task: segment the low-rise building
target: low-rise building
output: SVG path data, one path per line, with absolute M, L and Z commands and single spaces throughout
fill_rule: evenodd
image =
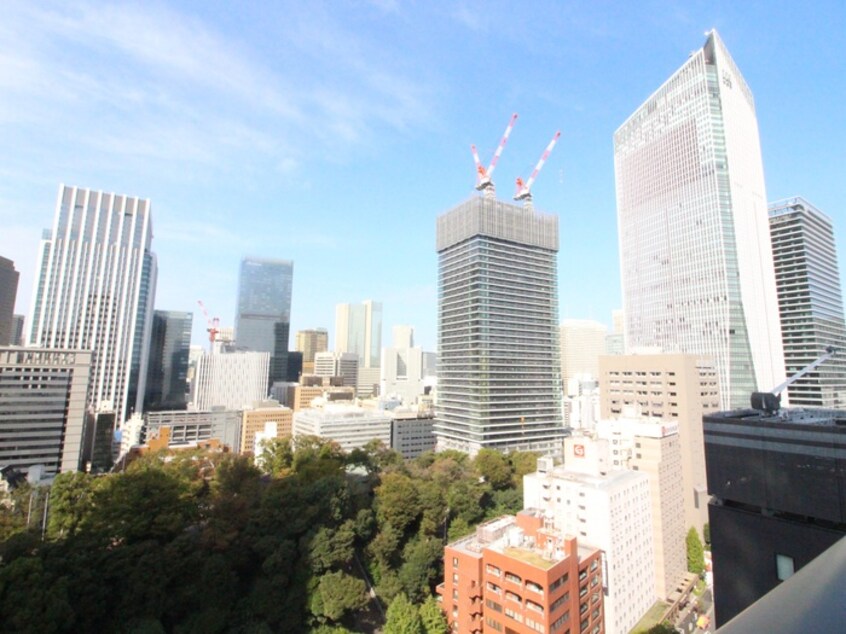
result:
M 392 417 L 388 414 L 377 410 L 370 410 L 354 405 L 331 403 L 324 403 L 319 407 L 301 410 L 294 413 L 293 424 L 293 436 L 311 435 L 335 441 L 345 451 L 363 447 L 372 440 L 378 439 L 387 447 L 391 446 Z
M 391 448 L 399 452 L 406 459 L 415 458 L 427 451 L 434 451 L 437 439 L 434 435 L 434 411 L 423 412 L 394 409 L 390 413 L 393 418 L 392 429 Z
M 159 437 L 161 428 L 169 428 L 169 445 L 181 445 L 216 439 L 233 452 L 238 452 L 240 447 L 242 412 L 237 410 L 228 410 L 221 408 L 213 408 L 209 410 L 198 411 L 194 410 L 182 410 L 150 412 L 145 415 L 145 425 L 142 441 L 149 445 L 151 439 Z
M 290 408 L 282 406 L 275 400 L 253 403 L 253 408 L 244 410 L 242 420 L 240 449 L 241 453 L 256 453 L 255 437 L 258 432 L 265 432 L 267 423 L 275 423 L 275 433 L 278 438 L 288 437 L 292 435 L 293 412 Z

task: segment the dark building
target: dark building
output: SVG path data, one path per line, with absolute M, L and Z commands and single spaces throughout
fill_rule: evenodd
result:
M 144 411 L 177 410 L 186 410 L 188 399 L 188 384 L 187 380 L 193 315 L 189 312 L 155 310 L 153 317 L 144 407 Z
M 0 346 L 13 345 L 18 345 L 18 343 L 13 337 L 13 316 L 16 298 L 19 274 L 15 269 L 12 261 L 4 257 L 0 257 Z
M 846 535 L 846 411 L 810 409 L 783 410 L 774 415 L 750 409 L 711 414 L 703 417 L 708 490 L 713 497 L 708 505 L 714 573 L 716 625 L 723 625 Z
M 12 324 L 12 337 L 10 345 L 17 346 L 24 346 L 24 331 L 25 319 L 24 315 L 14 315 Z

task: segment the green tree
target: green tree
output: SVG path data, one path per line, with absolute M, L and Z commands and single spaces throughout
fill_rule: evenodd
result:
M 365 582 L 342 572 L 332 572 L 321 576 L 317 588 L 320 600 L 321 615 L 333 621 L 340 621 L 346 613 L 359 610 L 365 607 L 368 601 Z
M 409 601 L 405 594 L 401 593 L 394 598 L 387 611 L 384 634 L 426 634 L 421 617 L 416 606 Z
M 677 634 L 677 630 L 669 624 L 665 622 L 666 623 L 660 623 L 655 625 L 648 630 L 647 629 L 647 634 Z
M 689 572 L 700 575 L 704 572 L 705 566 L 703 545 L 695 528 L 691 527 L 688 532 L 686 539 L 688 568 Z
M 538 454 L 534 452 L 515 451 L 509 454 L 509 458 L 514 474 L 515 484 L 522 487 L 522 479 L 524 475 L 535 472 L 537 468 L 537 462 Z
M 67 472 L 57 475 L 50 489 L 48 535 L 52 538 L 56 538 L 73 535 L 79 531 L 85 523 L 89 520 L 94 509 L 94 495 L 98 483 L 104 480 L 81 472 Z
M 448 624 L 444 614 L 435 598 L 430 595 L 419 608 L 421 619 L 423 623 L 425 634 L 449 634 Z
M 262 443 L 262 451 L 257 457 L 257 462 L 263 471 L 274 476 L 280 476 L 285 475 L 292 470 L 294 453 L 290 436 L 283 438 L 278 438 L 270 439 Z
M 704 543 L 710 546 L 711 544 L 710 523 L 705 523 L 703 527 L 703 535 Z
M 418 602 L 431 593 L 430 586 L 435 579 L 440 577 L 441 559 L 443 555 L 443 546 L 439 539 L 430 538 L 418 539 L 411 540 L 406 546 L 403 553 L 403 562 L 399 571 L 399 578 L 408 597 L 413 601 Z
M 355 538 L 354 525 L 352 521 L 347 521 L 337 529 L 321 527 L 310 540 L 309 551 L 309 563 L 314 574 L 321 574 L 334 568 L 339 568 L 345 566 L 353 559 L 354 551 L 353 545 Z
M 410 524 L 415 521 L 419 513 L 417 489 L 413 480 L 404 474 L 395 472 L 383 474 L 381 485 L 376 489 L 377 516 L 382 524 L 389 523 L 397 530 L 403 533 Z
M 511 466 L 508 460 L 501 452 L 487 448 L 483 448 L 479 450 L 474 461 L 474 466 L 477 471 L 491 486 L 494 490 L 504 489 L 510 485 L 512 477 L 512 471 Z

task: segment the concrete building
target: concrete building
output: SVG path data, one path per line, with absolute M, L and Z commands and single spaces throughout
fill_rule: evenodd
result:
M 21 346 L 25 345 L 25 315 L 14 314 L 12 322 L 12 339 L 10 345 L 15 346 Z
M 359 368 L 378 368 L 380 363 L 382 343 L 382 303 L 371 300 L 366 300 L 359 304 L 337 304 L 336 309 L 335 336 L 335 353 L 355 353 L 359 360 Z
M 646 474 L 649 479 L 652 519 L 652 528 L 655 563 L 655 586 L 658 597 L 665 600 L 671 597 L 687 574 L 686 545 L 687 527 L 684 522 L 684 513 L 679 512 L 683 507 L 683 495 L 681 449 L 678 433 L 678 423 L 662 420 L 615 419 L 598 422 L 596 428 L 597 437 L 607 441 L 611 454 L 609 462 L 612 470 L 628 469 Z
M 241 410 L 256 401 L 264 400 L 268 392 L 268 376 L 270 361 L 270 354 L 266 352 L 240 352 L 236 353 L 209 354 L 201 356 L 198 360 L 194 379 L 191 385 L 191 400 L 193 409 L 208 410 L 214 407 L 221 407 L 232 410 Z
M 399 409 L 395 409 L 390 412 L 392 423 L 391 448 L 399 452 L 404 458 L 409 459 L 415 458 L 427 451 L 434 451 L 436 444 L 436 438 L 434 434 L 434 413 L 424 413 Z
M 227 410 L 222 407 L 205 410 L 186 410 L 149 412 L 145 414 L 145 424 L 142 442 L 149 444 L 151 440 L 161 436 L 162 430 L 167 429 L 167 445 L 181 445 L 212 440 L 217 440 L 235 452 L 239 452 L 241 435 L 242 411 Z
M 719 410 L 719 384 L 716 371 L 710 360 L 695 355 L 675 354 L 644 354 L 640 355 L 608 356 L 600 358 L 600 414 L 602 419 L 625 417 L 656 418 L 678 423 L 678 432 L 681 451 L 685 526 L 695 527 L 701 536 L 704 524 L 708 522 L 707 509 L 708 498 L 702 429 L 702 415 Z
M 846 427 L 843 410 L 808 409 L 784 410 L 774 415 L 748 409 L 708 414 L 704 420 L 708 487 L 713 496 L 709 508 L 717 625 L 722 626 L 846 535 Z M 827 582 L 842 590 L 839 575 Z M 809 614 L 808 631 L 814 630 L 813 614 Z M 826 580 L 816 578 L 815 583 L 826 585 Z M 808 593 L 800 593 L 804 602 Z
M 299 383 L 291 387 L 287 399 L 288 403 L 292 410 L 297 411 L 311 407 L 314 400 L 322 398 L 327 402 L 346 401 L 353 402 L 356 396 L 354 387 L 345 385 L 342 377 L 335 377 L 311 375 L 312 376 L 303 375 Z
M 16 301 L 19 273 L 15 270 L 13 261 L 0 256 L 0 346 L 19 345 L 14 336 L 14 310 Z
M 768 207 L 785 361 L 785 376 L 791 376 L 814 361 L 830 345 L 846 353 L 846 331 L 835 241 L 832 220 L 804 199 L 797 197 L 773 203 Z M 821 407 L 842 409 L 846 407 L 846 354 L 839 354 L 788 387 L 789 402 L 795 406 Z M 772 385 L 759 386 L 763 390 L 771 389 L 782 382 L 778 380 Z
M 584 438 L 568 438 L 565 442 L 565 465 L 555 467 L 552 458 L 539 458 L 537 472 L 524 476 L 524 508 L 539 508 L 547 517 L 551 517 L 555 528 L 603 551 L 603 577 L 605 601 L 605 629 L 610 634 L 627 634 L 657 600 L 649 477 L 645 474 L 634 471 L 614 471 L 609 469 L 604 457 L 608 451 L 602 448 L 602 442 Z
M 154 310 L 146 386 L 144 411 L 183 409 L 187 408 L 189 393 L 188 374 L 193 313 L 188 312 Z
M 562 419 L 557 284 L 558 217 L 485 197 L 474 197 L 437 218 L 437 248 L 439 260 L 438 387 L 436 432 L 439 449 L 455 449 L 473 454 L 483 447 L 504 450 L 557 450 L 565 434 Z
M 418 346 L 414 346 L 413 335 L 413 328 L 409 326 L 395 326 L 393 330 L 393 347 L 382 349 L 380 396 L 397 397 L 408 407 L 417 404 L 419 397 L 423 394 L 424 388 L 423 349 Z
M 363 447 L 373 439 L 381 440 L 385 447 L 391 447 L 392 418 L 387 413 L 365 409 L 359 406 L 348 404 L 326 403 L 321 406 L 295 412 L 293 419 L 293 436 L 311 435 L 335 441 L 345 451 Z
M 265 432 L 268 423 L 273 423 L 275 437 L 282 438 L 292 436 L 293 411 L 289 408 L 282 406 L 277 401 L 264 401 L 253 404 L 251 408 L 243 410 L 243 415 L 241 428 L 240 453 L 256 453 L 256 434 Z
M 42 464 L 45 476 L 80 469 L 83 456 L 83 439 L 88 419 L 86 405 L 92 358 L 91 351 L 9 347 L 0 347 L 0 466 L 10 466 L 22 470 Z
M 561 364 L 561 371 L 565 394 L 572 396 L 567 383 L 571 380 L 583 380 L 587 378 L 595 379 L 598 375 L 598 358 L 606 353 L 606 338 L 608 330 L 605 325 L 592 320 L 571 319 L 561 321 L 560 330 Z
M 314 375 L 324 377 L 341 377 L 343 381 L 343 385 L 352 387 L 357 389 L 358 383 L 358 377 L 360 369 L 359 365 L 360 361 L 357 355 L 351 352 L 337 353 L 327 352 L 315 353 L 315 368 Z
M 618 128 L 614 135 L 615 163 L 621 273 L 628 349 L 647 346 L 664 351 L 706 355 L 714 359 L 720 381 L 721 409 L 746 406 L 751 391 L 769 389 L 782 382 L 784 365 L 758 128 L 752 93 L 715 30 L 708 32 L 706 42 Z
M 269 381 L 267 389 L 272 382 L 279 381 L 296 380 L 297 376 L 290 377 L 288 373 L 288 359 L 293 267 L 293 261 L 273 259 L 248 257 L 241 260 L 239 277 L 238 304 L 235 322 L 235 337 L 237 349 L 241 351 L 263 352 L 270 353 Z
M 302 330 L 296 333 L 295 349 L 303 354 L 303 374 L 313 374 L 314 370 L 314 355 L 319 352 L 324 352 L 328 350 L 328 331 L 324 328 L 318 328 L 314 329 Z
M 437 587 L 451 631 L 463 633 L 502 632 L 522 634 L 577 632 L 600 634 L 607 631 L 604 626 L 601 556 L 597 549 L 585 546 L 575 537 L 554 530 L 537 510 L 528 509 L 513 516 L 503 516 L 479 525 L 474 534 L 448 544 L 444 550 L 444 582 Z
M 88 403 L 99 411 L 106 402 L 121 421 L 134 411 L 142 411 L 145 389 L 150 335 L 157 274 L 156 256 L 151 252 L 152 232 L 150 200 L 61 185 L 59 189 L 53 226 L 43 234 L 39 250 L 37 271 L 27 336 L 27 345 L 63 349 L 83 349 L 93 351 Z

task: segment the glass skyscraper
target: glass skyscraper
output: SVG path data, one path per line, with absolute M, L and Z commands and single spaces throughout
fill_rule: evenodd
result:
M 379 368 L 381 361 L 382 303 L 371 300 L 366 300 L 359 304 L 337 304 L 336 309 L 335 340 L 335 349 L 337 353 L 349 352 L 358 355 L 359 361 L 359 368 Z
M 748 407 L 751 391 L 772 389 L 784 379 L 784 364 L 767 215 L 764 177 L 753 95 L 716 32 L 711 30 L 703 47 L 690 55 L 686 62 L 621 125 L 614 136 L 620 262 L 628 349 L 646 347 L 671 352 L 696 353 L 713 357 L 720 376 L 721 408 Z
M 186 409 L 188 400 L 188 388 L 187 377 L 189 360 L 193 314 L 189 312 L 155 310 L 153 316 L 144 411 L 150 411 Z
M 437 249 L 439 257 L 438 362 L 438 398 L 435 429 L 439 449 L 456 449 L 474 454 L 481 448 L 508 450 L 560 450 L 565 433 L 562 421 L 557 285 L 558 217 L 499 201 L 482 197 L 472 198 L 437 219 Z
M 787 389 L 791 405 L 846 409 L 846 329 L 832 219 L 803 199 L 798 197 L 770 204 L 769 216 L 787 376 L 793 375 L 819 357 L 829 345 L 837 348 L 840 353 L 794 383 Z
M 157 275 L 156 257 L 151 251 L 152 226 L 149 200 L 86 189 L 60 185 L 53 228 L 45 231 L 40 247 L 36 287 L 33 299 L 27 341 L 29 345 L 59 349 L 94 350 L 88 404 L 98 409 L 114 409 L 120 422 L 133 411 L 141 411 L 145 390 L 148 348 Z
M 244 258 L 241 263 L 239 280 L 238 303 L 235 325 L 235 336 L 237 349 L 244 351 L 269 352 L 271 356 L 270 371 L 270 382 L 288 380 L 288 358 L 293 269 L 293 262 L 286 260 L 251 258 Z

